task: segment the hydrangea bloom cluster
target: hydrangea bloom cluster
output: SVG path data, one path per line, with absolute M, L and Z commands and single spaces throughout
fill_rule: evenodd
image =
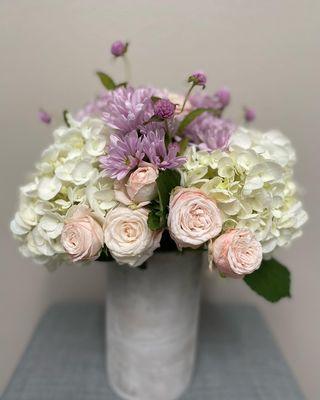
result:
M 271 131 L 264 133 L 239 127 L 232 137 L 228 151 L 218 150 L 210 152 L 197 150 L 195 146 L 189 147 L 187 153 L 188 160 L 181 169 L 182 184 L 187 187 L 197 187 L 214 198 L 221 212 L 225 229 L 236 228 L 245 228 L 254 233 L 257 240 L 261 242 L 264 253 L 270 253 L 278 246 L 288 245 L 292 239 L 301 235 L 301 228 L 308 217 L 296 195 L 297 189 L 292 179 L 295 160 L 295 153 L 289 140 L 281 133 L 277 131 Z
M 30 182 L 20 188 L 20 205 L 11 224 L 11 230 L 21 243 L 20 250 L 24 256 L 33 257 L 37 262 L 46 264 L 52 267 L 68 259 L 67 255 L 61 243 L 61 235 L 68 210 L 73 206 L 79 204 L 86 204 L 92 209 L 99 219 L 103 219 L 106 211 L 112 209 L 117 203 L 114 196 L 112 179 L 105 178 L 99 168 L 99 156 L 103 154 L 109 139 L 109 133 L 108 129 L 101 120 L 87 118 L 80 122 L 76 121 L 69 117 L 70 127 L 61 127 L 53 132 L 54 142 L 43 153 Z
M 297 195 L 297 188 L 293 179 L 293 166 L 296 160 L 295 152 L 288 138 L 278 131 L 261 132 L 232 121 L 224 115 L 231 98 L 230 91 L 225 87 L 211 94 L 202 93 L 208 81 L 206 74 L 198 70 L 185 80 L 189 86 L 184 95 L 154 88 L 130 86 L 128 82 L 117 83 L 103 72 L 98 75 L 105 88 L 100 95 L 73 116 L 69 113 L 65 115 L 66 126 L 59 127 L 53 133 L 53 143 L 43 153 L 30 182 L 20 189 L 20 203 L 11 225 L 11 230 L 20 241 L 20 249 L 23 254 L 51 267 L 63 262 L 83 262 L 107 257 L 134 267 L 141 266 L 169 236 L 163 234 L 166 229 L 171 237 L 164 247 L 178 250 L 187 248 L 208 250 L 209 265 L 216 268 L 221 275 L 236 278 L 254 275 L 257 269 L 265 271 L 263 255 L 272 253 L 277 247 L 285 246 L 301 234 L 307 215 Z M 127 43 L 115 42 L 110 50 L 119 59 L 127 50 Z M 255 110 L 245 107 L 243 122 L 248 124 L 255 119 Z M 51 118 L 42 111 L 39 119 L 47 124 Z M 253 287 L 256 283 L 251 278 L 249 286 Z M 257 292 L 262 293 L 264 289 L 258 288 Z

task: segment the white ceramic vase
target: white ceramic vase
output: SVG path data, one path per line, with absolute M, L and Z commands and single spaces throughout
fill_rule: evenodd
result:
M 106 354 L 107 372 L 109 383 L 116 394 L 127 400 L 171 400 L 178 399 L 187 388 L 192 377 L 196 353 L 200 294 L 201 255 L 191 252 L 183 254 L 173 253 L 157 253 L 147 261 L 147 269 L 131 268 L 111 263 L 107 265 L 106 326 Z

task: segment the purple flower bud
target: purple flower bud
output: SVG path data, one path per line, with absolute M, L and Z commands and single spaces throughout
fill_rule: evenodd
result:
M 256 113 L 254 109 L 245 107 L 244 112 L 244 117 L 246 122 L 250 122 L 254 121 L 256 117 Z
M 51 119 L 52 119 L 50 115 L 45 111 L 42 109 L 41 108 L 38 112 L 38 117 L 40 121 L 46 124 L 50 124 L 51 123 Z
M 191 82 L 195 84 L 195 85 L 199 85 L 204 87 L 207 81 L 207 78 L 204 72 L 200 71 L 196 71 L 188 78 L 188 82 Z
M 222 109 L 229 105 L 231 96 L 230 94 L 230 90 L 229 89 L 224 87 L 217 91 L 214 96 L 217 100 L 219 104 Z
M 123 41 L 118 40 L 113 43 L 111 47 L 111 53 L 116 57 L 118 57 L 124 55 L 126 52 L 128 47 L 128 43 L 124 43 Z
M 173 117 L 174 113 L 175 113 L 176 105 L 167 99 L 161 99 L 157 101 L 156 102 L 154 106 L 154 111 L 156 116 L 163 119 L 167 119 Z

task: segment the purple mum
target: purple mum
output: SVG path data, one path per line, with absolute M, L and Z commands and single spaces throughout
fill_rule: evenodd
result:
M 143 144 L 136 131 L 132 131 L 124 136 L 121 136 L 114 134 L 110 136 L 110 143 L 108 147 L 108 155 L 100 157 L 101 168 L 105 171 L 106 175 L 114 179 L 121 180 L 133 169 L 139 164 L 144 157 Z
M 108 104 L 110 100 L 110 92 L 106 91 L 102 91 L 96 98 L 84 105 L 82 109 L 78 110 L 75 115 L 75 119 L 78 121 L 82 121 L 83 119 L 87 117 L 96 118 L 102 118 L 102 114 L 107 110 Z
M 165 134 L 163 130 L 156 130 L 154 131 L 150 131 L 145 134 L 142 141 L 143 145 L 143 149 L 150 162 L 156 166 L 161 169 L 171 169 L 179 167 L 186 161 L 185 157 L 178 156 L 179 146 L 177 143 L 172 143 L 168 145 L 168 148 L 166 148 L 165 141 Z
M 154 93 L 154 89 L 144 88 L 134 89 L 130 87 L 128 88 L 120 88 L 109 93 L 105 112 L 103 112 L 102 117 L 103 121 L 112 128 L 123 134 L 136 129 L 149 119 L 150 119 L 153 114 L 153 107 L 151 97 Z
M 190 101 L 193 107 L 196 108 L 211 108 L 215 110 L 222 110 L 229 105 L 231 96 L 230 92 L 227 88 L 223 88 L 219 90 L 212 96 L 208 95 L 203 95 L 199 93 L 196 94 L 190 97 Z
M 190 138 L 191 142 L 197 145 L 200 149 L 210 151 L 217 149 L 226 150 L 228 149 L 229 143 L 231 136 L 235 130 L 236 126 L 231 122 L 221 118 L 216 118 L 211 114 L 206 112 L 200 116 L 195 119 L 186 129 L 186 136 Z

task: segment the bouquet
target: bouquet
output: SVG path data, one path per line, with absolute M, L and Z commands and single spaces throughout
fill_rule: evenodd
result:
M 255 117 L 254 109 L 245 108 L 243 127 L 225 117 L 225 111 L 230 101 L 230 91 L 224 87 L 211 96 L 204 91 L 207 81 L 206 73 L 197 70 L 186 79 L 189 86 L 186 96 L 150 87 L 133 87 L 127 82 L 116 83 L 110 76 L 102 72 L 97 73 L 105 91 L 76 113 L 63 112 L 65 124 L 53 131 L 53 143 L 43 153 L 29 182 L 20 188 L 20 205 L 10 226 L 14 236 L 20 240 L 20 253 L 52 268 L 64 262 L 79 262 L 114 259 L 118 264 L 125 264 L 131 267 L 141 267 L 155 251 L 190 251 L 207 250 L 209 268 L 217 270 L 222 277 L 241 278 L 259 294 L 273 302 L 290 295 L 290 272 L 271 256 L 276 247 L 287 246 L 302 233 L 301 228 L 308 218 L 297 195 L 297 187 L 293 180 L 293 169 L 296 159 L 295 151 L 287 137 L 277 130 L 262 132 L 249 126 Z M 112 56 L 126 60 L 128 44 L 118 40 L 111 47 Z M 41 109 L 39 116 L 44 123 L 51 123 L 51 116 Z

